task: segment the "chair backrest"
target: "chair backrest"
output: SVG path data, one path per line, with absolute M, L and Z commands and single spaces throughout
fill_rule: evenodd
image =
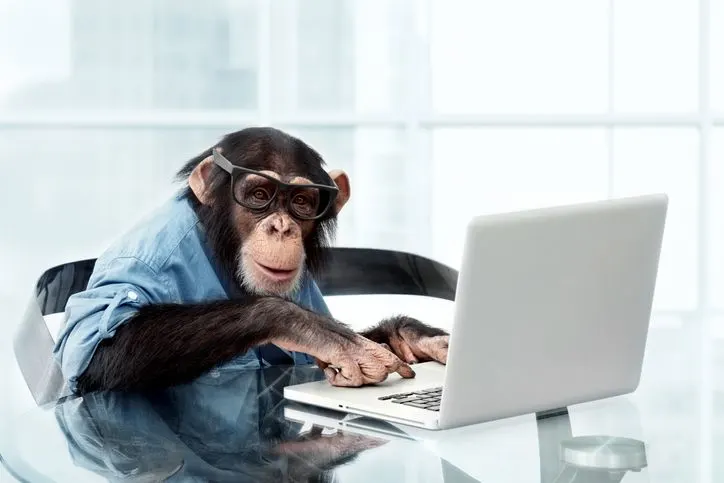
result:
M 404 252 L 376 249 L 331 247 L 331 259 L 328 267 L 317 281 L 323 296 L 351 295 L 415 295 L 454 300 L 458 274 L 456 270 L 428 258 Z M 38 405 L 52 403 L 69 393 L 59 368 L 53 357 L 54 340 L 49 331 L 44 316 L 62 313 L 70 297 L 86 288 L 95 265 L 96 259 L 87 259 L 63 264 L 49 269 L 43 273 L 36 284 L 35 289 L 14 340 L 14 352 L 25 381 Z

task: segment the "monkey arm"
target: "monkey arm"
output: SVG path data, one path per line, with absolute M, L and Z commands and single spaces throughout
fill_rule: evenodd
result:
M 447 350 L 449 338 L 448 333 L 441 329 L 430 326 L 416 319 L 405 316 L 397 316 L 385 319 L 378 324 L 361 332 L 361 335 L 377 343 L 387 345 L 393 353 L 405 362 L 412 363 L 423 361 L 436 360 L 445 364 L 447 357 Z
M 352 330 L 334 320 L 304 309 L 289 301 L 274 297 L 251 297 L 243 302 L 225 301 L 197 304 L 153 304 L 142 306 L 135 315 L 118 329 L 113 337 L 103 340 L 97 348 L 87 368 L 78 378 L 77 389 L 81 393 L 96 390 L 132 390 L 158 388 L 189 382 L 220 363 L 226 362 L 256 346 L 271 342 L 284 341 L 295 349 L 309 349 L 326 345 L 339 345 L 357 336 Z
M 433 327 L 413 318 L 405 316 L 396 316 L 385 319 L 375 326 L 364 330 L 360 334 L 374 342 L 390 344 L 390 340 L 395 337 L 400 337 L 402 332 L 406 331 L 421 337 L 431 337 L 449 335 L 446 331 Z

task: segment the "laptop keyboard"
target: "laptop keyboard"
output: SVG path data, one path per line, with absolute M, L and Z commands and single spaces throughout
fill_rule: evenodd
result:
M 378 400 L 386 400 L 390 402 L 432 411 L 439 412 L 441 398 L 442 396 L 442 387 L 435 388 L 412 392 L 401 393 L 379 397 Z

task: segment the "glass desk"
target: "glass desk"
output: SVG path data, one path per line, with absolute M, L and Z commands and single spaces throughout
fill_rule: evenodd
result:
M 0 476 L 31 482 L 138 481 L 255 481 L 464 482 L 700 482 L 704 483 L 724 481 L 724 339 L 704 332 L 700 320 L 683 325 L 662 318 L 652 321 L 640 388 L 631 395 L 572 406 L 565 413 L 544 419 L 529 415 L 449 430 L 434 432 L 381 423 L 287 403 L 282 396 L 283 386 L 322 378 L 317 368 L 277 368 L 248 373 L 220 372 L 217 378 L 204 378 L 205 383 L 183 386 L 151 394 L 100 393 L 81 398 L 72 397 L 38 407 L 33 404 L 16 405 L 17 410 L 0 413 L 0 455 L 4 469 Z M 332 308 L 347 321 L 357 313 L 367 321 L 396 310 L 418 314 L 394 301 L 394 306 L 372 305 L 363 300 L 359 306 Z M 20 379 L 3 398 L 17 396 L 25 390 Z M 718 319 L 709 321 L 710 328 L 721 325 Z M 0 350 L 0 358 L 11 354 Z M 429 311 L 430 305 L 416 310 Z
M 667 424 L 656 419 L 666 413 L 641 414 L 634 397 L 627 396 L 575 406 L 560 414 L 547 417 L 524 416 L 445 431 L 425 431 L 312 408 L 283 400 L 283 386 L 323 378 L 315 367 L 279 368 L 243 372 L 221 371 L 212 381 L 143 394 L 98 393 L 81 398 L 71 397 L 30 411 L 13 420 L 0 439 L 0 453 L 9 472 L 20 481 L 264 481 L 457 482 L 490 481 L 596 482 L 701 481 L 685 469 L 696 468 L 697 451 L 690 446 L 686 430 L 679 436 L 646 431 L 647 419 L 655 424 Z M 662 467 L 652 466 L 651 452 Z M 671 462 L 679 471 L 671 473 Z

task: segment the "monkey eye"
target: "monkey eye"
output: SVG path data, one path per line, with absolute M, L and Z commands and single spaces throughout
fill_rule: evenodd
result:
M 314 188 L 306 188 L 296 192 L 291 199 L 291 209 L 296 215 L 302 218 L 308 218 L 313 216 L 316 214 L 319 207 L 319 198 L 320 198 L 318 189 Z
M 247 190 L 243 195 L 244 204 L 253 209 L 256 208 L 264 208 L 273 197 L 274 192 L 267 187 L 258 186 Z
M 269 199 L 269 195 L 267 191 L 262 188 L 258 188 L 252 192 L 252 195 L 255 199 L 265 201 Z
M 235 200 L 243 206 L 252 209 L 264 209 L 276 195 L 277 186 L 273 182 L 262 176 L 249 173 L 243 173 L 234 180 L 233 188 L 233 195 Z
M 311 200 L 307 196 L 301 195 L 296 195 L 293 200 L 293 203 L 297 205 L 303 205 L 301 206 L 312 204 Z

